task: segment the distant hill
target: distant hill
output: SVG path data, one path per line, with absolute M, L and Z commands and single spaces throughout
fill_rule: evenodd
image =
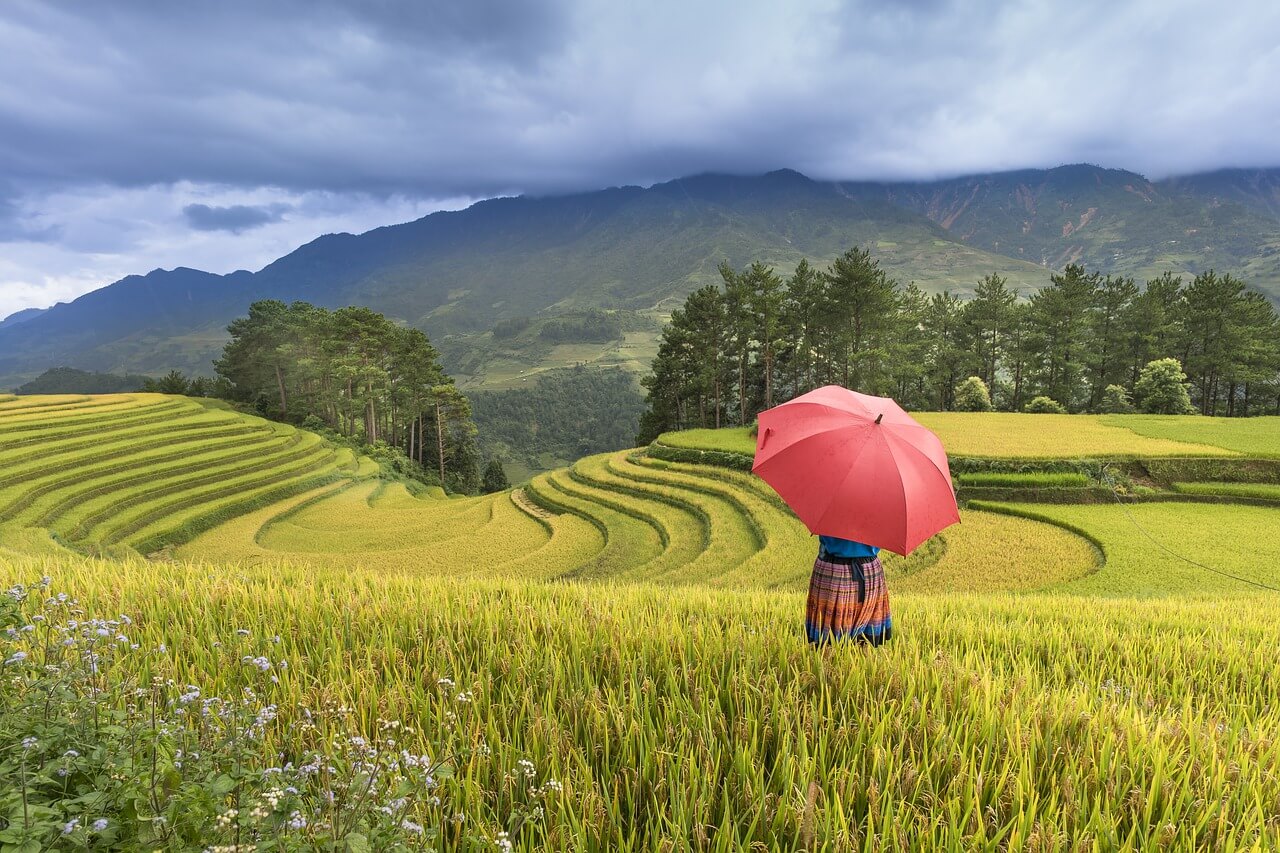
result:
M 0 320 L 0 328 L 15 325 L 32 319 L 44 313 L 48 309 L 32 308 L 17 311 Z
M 117 374 L 88 372 L 68 367 L 56 367 L 46 371 L 36 378 L 16 388 L 14 393 L 18 395 L 67 394 L 109 394 L 139 391 L 151 377 L 138 374 Z
M 1051 270 L 1073 261 L 1142 277 L 1166 270 L 1190 274 L 1209 267 L 1232 271 L 1277 299 L 1280 295 L 1280 221 L 1268 213 L 1266 198 L 1275 174 L 1195 176 L 1154 184 L 1134 173 L 1088 166 L 1066 166 L 923 183 L 816 182 L 789 169 L 753 177 L 701 175 L 642 188 L 624 187 L 564 196 L 502 198 L 357 235 L 342 234 L 320 237 L 258 271 L 217 275 L 184 268 L 132 276 L 22 322 L 0 327 L 0 387 L 19 383 L 58 363 L 97 371 L 162 373 L 172 368 L 207 374 L 225 339 L 224 326 L 257 298 L 302 299 L 327 307 L 361 303 L 429 332 L 447 354 L 451 370 L 495 348 L 488 330 L 501 321 L 601 308 L 646 313 L 658 319 L 695 286 L 718 279 L 714 268 L 723 259 L 739 267 L 759 258 L 788 271 L 803 256 L 821 264 L 852 245 L 866 245 L 896 279 L 931 290 L 967 291 L 988 272 L 999 272 L 1024 291 L 1042 286 Z M 554 347 L 538 365 L 629 361 L 628 350 Z M 487 387 L 488 376 L 463 370 L 468 386 Z M 647 350 L 640 334 L 625 343 L 634 353 Z

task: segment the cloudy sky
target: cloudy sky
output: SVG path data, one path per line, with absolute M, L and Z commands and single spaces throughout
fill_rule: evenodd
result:
M 221 0 L 215 3 L 160 3 L 144 0 L 74 3 L 5 0 L 0 5 L 0 314 L 68 299 L 127 274 L 183 265 L 219 272 L 256 268 L 324 232 L 365 230 L 498 194 L 557 192 L 654 181 L 710 170 L 751 173 L 787 166 L 821 178 L 918 178 L 1085 161 L 1162 176 L 1227 166 L 1280 166 L 1280 4 L 1272 0 L 983 2 L 979 0 L 798 0 L 794 2 L 667 0 L 627 3 L 604 0 Z

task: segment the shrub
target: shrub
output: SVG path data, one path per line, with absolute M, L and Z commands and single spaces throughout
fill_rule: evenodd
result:
M 1099 407 L 1100 413 L 1115 414 L 1123 414 L 1135 412 L 1127 391 L 1120 385 L 1111 384 L 1105 388 Z
M 1165 358 L 1150 362 L 1144 367 L 1134 388 L 1134 397 L 1139 411 L 1150 414 L 1193 414 L 1195 410 L 1191 403 L 1186 384 L 1186 376 L 1179 361 L 1173 358 Z
M 4 849 L 137 849 L 404 850 L 457 842 L 484 828 L 468 825 L 461 811 L 463 786 L 451 771 L 490 754 L 467 736 L 472 695 L 445 678 L 436 687 L 443 724 L 428 733 L 427 755 L 407 750 L 418 734 L 394 721 L 378 720 L 376 737 L 359 736 L 350 709 L 333 704 L 318 708 L 280 708 L 271 701 L 291 671 L 273 648 L 279 638 L 257 637 L 245 630 L 211 645 L 225 693 L 221 697 L 170 676 L 175 667 L 165 647 L 141 649 L 128 616 L 106 619 L 86 616 L 74 598 L 49 594 L 47 578 L 39 584 L 16 586 L 0 595 L 0 841 Z M 561 789 L 554 780 L 536 784 L 532 765 L 523 762 L 509 774 L 516 788 L 503 792 L 515 830 L 542 814 L 541 800 Z M 282 734 L 299 747 L 277 753 Z M 493 844 L 490 835 L 465 840 Z
M 1046 414 L 1050 413 L 1055 414 L 1065 414 L 1066 410 L 1064 406 L 1051 398 L 1042 395 L 1034 398 L 1024 406 L 1024 411 L 1028 413 Z
M 980 377 L 970 376 L 957 386 L 955 394 L 955 410 L 968 412 L 989 411 L 993 408 L 989 389 L 986 384 Z

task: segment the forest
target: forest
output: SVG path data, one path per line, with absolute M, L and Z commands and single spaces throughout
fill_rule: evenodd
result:
M 547 372 L 540 375 L 535 386 L 502 391 L 472 392 L 471 397 L 481 447 L 485 454 L 517 459 L 532 470 L 544 470 L 548 459 L 566 464 L 588 455 L 631 446 L 644 403 L 633 374 L 619 368 L 603 369 L 576 367 Z
M 997 410 L 1130 411 L 1148 364 L 1159 378 L 1168 375 L 1172 358 L 1190 393 L 1186 409 L 1209 415 L 1243 416 L 1280 413 L 1280 318 L 1267 298 L 1231 275 L 1207 271 L 1188 281 L 1168 273 L 1140 285 L 1131 278 L 1092 272 L 1077 264 L 1051 275 L 1045 288 L 1024 296 L 996 274 L 985 276 L 967 301 L 947 292 L 928 295 L 913 283 L 903 286 L 889 277 L 867 250 L 854 247 L 840 255 L 824 270 L 802 261 L 786 279 L 760 261 L 740 270 L 721 264 L 721 282 L 698 289 L 672 315 L 650 374 L 643 381 L 649 396 L 638 439 L 643 443 L 670 429 L 749 424 L 759 411 L 828 383 L 895 398 L 910 410 L 947 410 L 986 406 L 969 392 L 979 385 Z
M 225 395 L 268 416 L 324 429 L 367 446 L 398 448 L 410 462 L 454 491 L 473 492 L 479 488 L 480 475 L 470 403 L 440 366 L 436 350 L 422 331 L 394 324 L 383 315 L 363 307 L 348 307 L 331 311 L 303 302 L 264 300 L 251 304 L 248 316 L 236 319 L 228 327 L 230 339 L 214 368 L 226 385 Z

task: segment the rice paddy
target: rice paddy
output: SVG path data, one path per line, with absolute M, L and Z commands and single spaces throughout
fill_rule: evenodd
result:
M 923 412 L 912 415 L 939 436 L 950 455 L 1003 459 L 1038 459 L 1230 456 L 1280 457 L 1280 417 L 1242 418 L 1205 418 L 1197 416 L 1105 415 L 1071 415 L 1004 413 Z M 659 442 L 677 447 L 754 455 L 755 440 L 744 427 L 718 430 L 697 429 L 663 435 Z
M 234 412 L 214 402 L 145 394 L 91 396 L 20 397 L 0 405 L 0 527 L 49 531 L 57 540 L 82 549 L 132 549 L 146 554 L 254 507 L 269 504 L 320 484 L 361 474 L 360 463 L 351 451 L 334 449 L 313 434 Z
M 1257 505 L 1176 502 L 1091 505 L 974 502 L 952 526 L 908 558 L 886 558 L 896 635 L 887 648 L 835 647 L 819 653 L 804 644 L 800 618 L 815 541 L 766 484 L 742 470 L 658 459 L 634 450 L 593 456 L 496 496 L 447 499 L 369 477 L 370 467 L 302 432 L 183 398 L 124 394 L 116 397 L 0 398 L 0 572 L 7 583 L 47 576 L 97 609 L 130 615 L 144 643 L 164 648 L 184 677 L 217 687 L 211 644 L 242 630 L 278 638 L 277 653 L 292 663 L 270 700 L 282 707 L 345 703 L 370 732 L 380 716 L 404 720 L 425 732 L 440 724 L 435 682 L 448 678 L 475 695 L 473 730 L 499 760 L 457 770 L 493 790 L 502 780 L 478 777 L 525 759 L 565 785 L 539 832 L 512 836 L 518 850 L 1247 850 L 1280 848 L 1280 626 L 1272 617 L 1280 596 L 1257 585 L 1280 587 L 1280 508 L 1265 505 L 1275 484 L 1179 483 L 1179 491 Z M 1180 421 L 1130 428 L 1092 419 L 1078 437 L 1063 440 L 1061 458 L 1267 454 L 1269 423 L 1242 439 L 1235 424 L 1179 429 Z M 1081 474 L 997 470 L 963 475 L 962 484 L 1080 490 Z M 1032 461 L 1066 429 L 1051 416 L 1027 416 L 1018 440 Z M 663 437 L 671 445 L 738 451 L 749 438 L 742 430 Z M 951 420 L 959 446 L 979 446 L 1007 423 Z M 498 810 L 478 818 L 501 826 Z

